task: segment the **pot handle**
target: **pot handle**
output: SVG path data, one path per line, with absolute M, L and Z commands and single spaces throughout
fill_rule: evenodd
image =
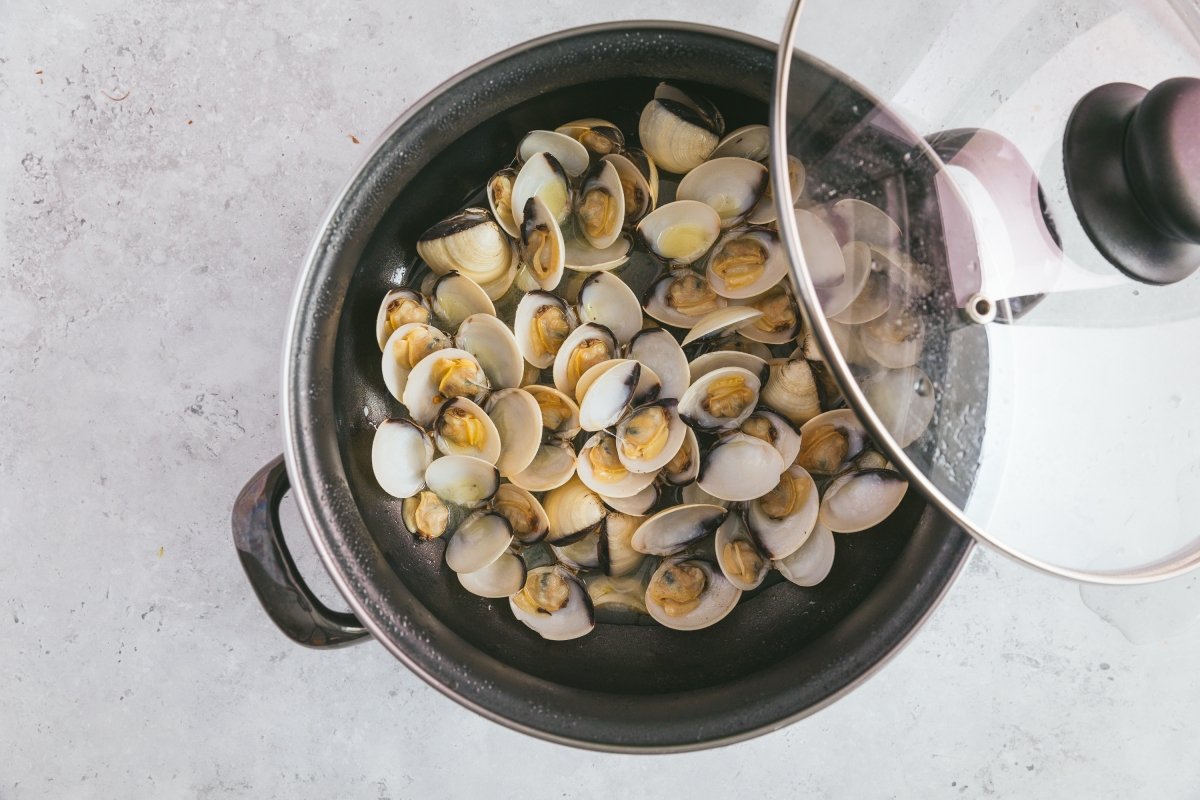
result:
M 368 636 L 368 631 L 352 613 L 332 611 L 318 600 L 301 577 L 283 538 L 279 518 L 279 505 L 289 485 L 283 457 L 279 456 L 262 468 L 243 488 L 234 505 L 232 516 L 233 537 L 243 567 L 254 591 L 271 620 L 293 641 L 312 648 L 332 648 L 356 643 Z

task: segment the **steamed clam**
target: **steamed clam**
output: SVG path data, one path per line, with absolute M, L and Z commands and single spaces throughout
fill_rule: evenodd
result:
M 713 104 L 689 89 L 661 83 L 641 113 L 637 142 L 605 118 L 550 121 L 518 138 L 515 161 L 491 174 L 474 206 L 454 212 L 419 236 L 412 285 L 387 291 L 374 318 L 384 388 L 404 407 L 378 425 L 371 446 L 371 467 L 411 545 L 440 555 L 466 592 L 488 599 L 508 598 L 513 616 L 546 640 L 586 636 L 597 623 L 657 623 L 680 631 L 720 623 L 748 591 L 824 580 L 834 565 L 834 535 L 871 529 L 898 509 L 908 483 L 873 443 L 854 413 L 846 407 L 793 297 L 768 174 L 767 126 L 748 124 L 723 137 L 725 121 Z M 901 229 L 880 208 L 854 198 L 794 209 L 806 267 L 842 354 L 861 371 L 863 391 L 901 447 L 917 440 L 935 417 L 937 392 L 920 365 L 927 333 L 919 310 L 932 282 L 907 252 Z M 794 196 L 804 183 L 804 165 L 788 160 Z M 659 169 L 676 176 L 660 184 Z

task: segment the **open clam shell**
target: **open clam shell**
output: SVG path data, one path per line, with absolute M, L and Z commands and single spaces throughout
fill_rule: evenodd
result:
M 520 386 L 524 368 L 524 361 L 515 336 L 510 328 L 492 314 L 472 314 L 461 323 L 455 337 L 455 346 L 474 355 L 487 376 L 493 389 L 514 388 Z
M 543 130 L 533 130 L 526 134 L 518 145 L 517 156 L 521 162 L 526 162 L 541 152 L 549 153 L 556 159 L 568 176 L 577 177 L 583 174 L 588 168 L 590 157 L 588 150 L 576 139 L 562 132 Z
M 846 198 L 823 208 L 831 227 L 838 239 L 844 243 L 855 241 L 864 243 L 870 247 L 883 253 L 903 252 L 907 241 L 896 222 L 884 211 L 871 203 L 852 198 Z
M 508 388 L 491 393 L 485 403 L 485 409 L 496 429 L 500 443 L 500 454 L 495 463 L 501 475 L 507 477 L 522 471 L 530 464 L 537 453 L 543 426 L 540 407 L 535 397 L 525 390 L 517 388 Z
M 633 245 L 632 237 L 621 233 L 611 245 L 602 249 L 595 248 L 579 235 L 573 235 L 565 239 L 565 267 L 576 272 L 601 272 L 613 270 L 629 261 Z
M 489 210 L 480 208 L 469 208 L 436 224 L 421 234 L 416 243 L 417 252 L 435 274 L 442 275 L 454 271 L 459 271 L 479 283 L 495 280 L 508 271 L 512 258 L 510 239 Z
M 561 225 L 566 222 L 571 212 L 572 198 L 568 176 L 559 161 L 551 154 L 539 151 L 525 161 L 518 172 L 512 187 L 512 209 L 515 224 L 522 229 L 531 198 L 538 198 L 552 218 Z
M 643 308 L 648 315 L 665 324 L 689 330 L 700 319 L 712 312 L 728 305 L 729 300 L 718 295 L 703 276 L 689 269 L 673 270 L 652 283 L 643 300 Z
M 900 369 L 916 365 L 922 353 L 925 335 L 925 324 L 921 313 L 903 304 L 893 302 L 885 313 L 879 317 L 858 327 L 859 340 L 866 353 L 882 366 L 892 369 Z
M 616 428 L 617 453 L 620 461 L 630 472 L 649 473 L 656 472 L 666 465 L 677 452 L 683 442 L 687 429 L 677 410 L 678 401 L 671 399 L 661 399 L 633 409 L 621 419 Z
M 646 605 L 649 615 L 666 627 L 678 630 L 696 630 L 716 624 L 733 610 L 741 596 L 742 591 L 728 581 L 717 567 L 708 561 L 696 558 L 676 557 L 664 560 L 652 575 L 647 587 Z
M 714 532 L 722 523 L 730 512 L 720 505 L 679 505 L 668 508 L 645 519 L 632 536 L 631 545 L 636 551 L 649 555 L 669 556 L 680 552 L 689 545 Z
M 852 533 L 870 528 L 882 522 L 899 506 L 908 488 L 907 482 L 900 473 L 892 469 L 869 468 L 853 470 L 836 477 L 827 485 L 820 507 L 820 521 L 832 531 L 840 533 Z
M 572 395 L 581 376 L 590 368 L 596 364 L 613 358 L 617 355 L 618 345 L 615 335 L 607 327 L 594 323 L 584 323 L 575 328 L 566 338 L 553 360 L 553 379 L 555 387 L 565 394 Z
M 600 553 L 602 526 L 589 532 L 583 537 L 561 545 L 550 545 L 551 550 L 560 563 L 576 570 L 595 570 L 601 567 L 601 558 Z
M 689 426 L 685 432 L 684 439 L 677 452 L 663 468 L 660 474 L 666 483 L 676 486 L 685 486 L 693 482 L 698 475 L 700 463 L 700 454 L 698 440 L 694 431 Z
M 643 171 L 629 154 L 619 154 L 615 153 L 603 156 L 602 161 L 612 164 L 616 171 L 624 197 L 625 225 L 634 225 L 655 207 L 657 200 L 657 186 L 652 187 L 648 173 Z M 653 169 L 653 162 L 646 159 L 645 163 L 648 169 Z M 658 176 L 655 174 L 655 185 Z
M 490 209 L 496 221 L 500 226 L 511 238 L 516 239 L 520 237 L 520 227 L 514 217 L 512 192 L 517 173 L 513 168 L 505 168 L 497 172 L 490 178 L 486 187 L 486 194 Z
M 529 491 L 510 483 L 504 483 L 499 486 L 491 502 L 492 510 L 504 516 L 511 526 L 515 540 L 522 545 L 529 545 L 542 540 L 548 534 L 549 520 L 543 506 Z
M 862 388 L 872 408 L 900 447 L 906 447 L 918 439 L 928 427 L 933 418 L 936 408 L 936 395 L 933 383 L 926 373 L 917 366 L 894 370 L 885 370 L 870 377 L 862 383 Z
M 729 231 L 718 241 L 706 260 L 706 276 L 716 293 L 727 298 L 749 298 L 759 295 L 775 286 L 786 278 L 788 269 L 787 259 L 777 232 L 764 228 L 742 228 Z
M 706 254 L 720 236 L 722 221 L 717 211 L 707 204 L 692 200 L 677 200 L 658 207 L 639 222 L 636 229 L 647 249 L 663 261 L 675 266 L 684 266 L 694 263 Z
M 799 234 L 807 271 L 815 287 L 823 289 L 829 289 L 842 283 L 846 277 L 846 265 L 841 245 L 827 223 L 818 215 L 810 211 L 796 208 L 793 213 Z
M 535 195 L 527 200 L 521 221 L 520 251 L 523 268 L 530 279 L 542 290 L 554 290 L 562 279 L 566 261 L 566 247 L 560 224 L 542 198 Z
M 393 497 L 402 498 L 411 497 L 425 487 L 425 471 L 434 458 L 434 445 L 424 430 L 417 425 L 405 419 L 391 419 L 383 422 L 376 430 L 372 444 L 372 468 L 376 479 L 382 489 Z
M 432 491 L 422 490 L 410 497 L 404 499 L 402 505 L 402 521 L 406 529 L 413 535 L 423 539 L 432 539 L 442 537 L 449 526 L 450 512 L 446 504 Z
M 524 391 L 531 395 L 538 404 L 542 425 L 545 435 L 564 440 L 572 439 L 581 430 L 579 407 L 569 396 L 553 387 L 533 384 L 524 387 Z
M 515 474 L 508 476 L 510 481 L 518 486 L 531 492 L 547 491 L 559 487 L 568 481 L 575 472 L 576 466 L 576 455 L 569 442 L 554 440 L 540 444 L 533 459 L 525 469 Z
M 424 473 L 425 485 L 446 503 L 467 507 L 476 507 L 492 498 L 499 486 L 499 476 L 494 466 L 487 461 L 466 455 L 445 455 L 432 461 Z
M 408 323 L 428 323 L 431 318 L 431 312 L 427 298 L 419 292 L 408 288 L 397 288 L 386 293 L 377 312 L 376 325 L 377 340 L 381 350 L 396 329 Z
M 614 275 L 597 271 L 586 278 L 580 288 L 578 302 L 576 306 L 577 316 L 581 322 L 593 322 L 607 327 L 617 339 L 618 343 L 624 345 L 642 328 L 642 307 L 636 295 L 624 280 Z
M 485 567 L 474 572 L 457 574 L 460 583 L 468 592 L 483 598 L 501 598 L 508 597 L 520 591 L 524 585 L 527 573 L 525 562 L 515 553 L 507 552 Z
M 739 367 L 721 367 L 704 374 L 692 383 L 679 402 L 679 413 L 687 423 L 702 431 L 713 431 L 738 427 L 754 410 L 759 401 L 761 383 L 759 374 Z
M 479 405 L 464 397 L 458 397 L 447 401 L 439 409 L 432 427 L 434 442 L 439 452 L 445 455 L 468 455 L 495 464 L 501 452 L 501 440 L 495 424 Z
M 648 614 L 645 607 L 645 580 L 648 576 L 637 574 L 624 575 L 617 577 L 594 573 L 585 577 L 585 585 L 594 605 L 597 616 L 604 621 L 632 624 L 636 624 L 640 615 Z
M 597 493 L 587 487 L 576 475 L 560 486 L 547 492 L 541 501 L 548 518 L 549 531 L 545 541 L 551 545 L 564 546 L 598 530 L 603 524 L 608 511 Z
M 819 475 L 832 475 L 840 472 L 852 461 L 862 454 L 867 444 L 867 433 L 862 424 L 851 409 L 835 409 L 821 414 L 808 421 L 800 428 L 801 444 L 795 463 L 811 473 Z
M 738 329 L 740 334 L 748 339 L 766 344 L 783 344 L 795 339 L 801 330 L 802 319 L 798 305 L 787 283 L 779 283 L 762 294 L 752 298 L 734 301 L 760 312 L 758 316 Z
M 685 347 L 690 344 L 714 339 L 733 331 L 751 328 L 763 315 L 763 310 L 747 305 L 737 305 L 718 309 L 698 319 L 680 344 Z
M 768 170 L 764 165 L 753 160 L 737 157 L 721 157 L 709 160 L 688 172 L 680 182 L 676 194 L 677 200 L 693 200 L 705 203 L 714 209 L 720 217 L 722 228 L 728 228 L 742 221 L 756 205 L 764 193 L 768 180 Z
M 696 482 L 703 490 L 714 496 L 733 502 L 747 501 L 764 495 L 777 485 L 780 475 L 785 468 L 778 450 L 763 440 L 741 433 L 733 433 L 718 440 L 702 457 L 700 469 Z
M 579 405 L 579 423 L 583 430 L 595 432 L 614 426 L 629 409 L 634 398 L 642 372 L 642 365 L 635 361 L 626 359 L 611 359 L 617 362 L 614 366 L 605 369 L 604 373 L 590 383 Z M 596 370 L 609 362 L 591 368 Z
M 798 586 L 809 587 L 817 585 L 829 575 L 833 565 L 835 553 L 835 543 L 833 533 L 825 526 L 818 523 L 813 532 L 802 546 L 785 558 L 774 562 L 773 565 L 785 579 Z
M 584 485 L 600 495 L 606 501 L 635 497 L 652 484 L 656 476 L 655 472 L 640 473 L 631 471 L 621 462 L 617 452 L 617 441 L 613 435 L 601 430 L 588 439 L 579 452 L 577 463 L 577 475 Z M 639 505 L 631 505 L 637 512 L 644 513 L 644 509 Z
M 764 495 L 747 502 L 745 514 L 746 526 L 762 553 L 774 560 L 785 558 L 805 543 L 817 523 L 820 501 L 817 487 L 811 475 L 801 467 L 792 466 L 780 475 L 778 484 Z
M 431 288 L 430 293 L 431 307 L 436 321 L 443 330 L 456 330 L 467 317 L 479 313 L 495 315 L 495 308 L 491 299 L 483 288 L 471 278 L 458 272 L 450 272 L 436 279 Z
M 764 225 L 773 223 L 777 221 L 778 217 L 772 182 L 768 180 L 768 185 L 758 203 L 747 217 L 747 222 L 757 225 Z M 789 184 L 794 202 L 799 205 L 802 198 L 801 194 L 806 180 L 806 171 L 804 165 L 798 158 L 788 155 L 788 168 Z
M 758 376 L 764 383 L 769 373 L 769 367 L 767 361 L 755 354 L 730 350 L 719 350 L 705 353 L 693 359 L 689 365 L 690 382 L 694 382 L 710 372 L 723 367 L 738 367 L 746 370 Z
M 726 579 L 737 588 L 746 591 L 754 590 L 762 583 L 771 567 L 770 561 L 764 556 L 748 533 L 740 516 L 736 514 L 729 514 L 716 531 L 714 546 L 717 563 Z
M 860 242 L 850 242 L 841 247 L 846 270 L 844 281 L 832 287 L 818 289 L 817 293 L 823 314 L 828 318 L 838 318 L 844 322 L 868 321 L 886 310 L 888 300 L 886 275 L 881 269 L 877 271 L 875 266 L 879 257 L 866 245 Z M 881 286 L 884 304 L 878 313 L 874 313 L 879 300 Z M 871 294 L 863 297 L 867 285 L 875 276 Z M 863 296 L 862 302 L 857 302 Z
M 643 516 L 647 514 L 659 503 L 660 491 L 657 483 L 652 483 L 629 497 L 618 497 L 602 495 L 602 499 L 609 508 L 616 511 L 634 516 Z
M 575 213 L 578 230 L 587 242 L 596 249 L 603 249 L 614 244 L 621 233 L 626 218 L 624 189 L 615 165 L 607 161 L 598 161 L 583 178 L 575 199 Z
M 506 518 L 497 513 L 488 511 L 477 511 L 463 520 L 450 538 L 445 551 L 446 564 L 453 571 L 459 573 L 471 573 L 485 568 L 497 560 L 507 551 L 513 540 L 512 530 Z
M 611 121 L 601 118 L 585 118 L 566 123 L 556 128 L 556 132 L 568 135 L 580 142 L 589 152 L 602 156 L 621 151 L 625 144 L 625 137 L 622 131 Z
M 410 373 L 402 394 L 402 401 L 407 408 L 414 421 L 422 425 L 429 425 L 434 421 L 439 407 L 447 400 L 457 397 L 465 397 L 472 400 L 479 400 L 489 387 L 487 376 L 479 363 L 471 353 L 455 348 L 445 348 L 430 354 L 417 363 Z
M 547 640 L 560 641 L 581 637 L 591 632 L 595 624 L 593 604 L 582 582 L 566 568 L 556 565 L 529 569 L 523 588 L 509 599 L 511 609 L 518 620 Z
M 678 343 L 670 332 L 659 328 L 642 329 L 630 340 L 627 352 L 628 357 L 640 363 L 657 377 L 660 383 L 659 398 L 680 398 L 690 384 L 690 375 L 687 357 Z
M 784 464 L 789 465 L 795 462 L 801 449 L 802 440 L 800 430 L 789 420 L 767 407 L 760 405 L 739 427 L 740 432 L 765 440 L 778 450 Z
M 384 347 L 381 360 L 381 370 L 386 389 L 398 400 L 402 400 L 405 387 L 410 373 L 417 363 L 432 353 L 450 346 L 452 342 L 449 336 L 433 326 L 425 323 L 411 322 L 402 325 L 394 330 Z
M 552 364 L 557 353 L 577 324 L 573 313 L 562 299 L 546 291 L 528 292 L 519 302 L 514 317 L 514 334 L 519 350 L 527 362 L 538 369 L 544 369 Z

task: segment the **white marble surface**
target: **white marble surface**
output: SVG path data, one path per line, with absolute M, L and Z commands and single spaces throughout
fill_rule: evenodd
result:
M 480 719 L 424 685 L 375 644 L 326 653 L 292 647 L 263 616 L 241 572 L 227 530 L 231 502 L 244 480 L 280 449 L 277 382 L 285 309 L 302 254 L 328 200 L 376 133 L 421 93 L 483 56 L 532 36 L 595 20 L 651 16 L 698 20 L 774 37 L 785 13 L 781 1 L 570 4 L 249 2 L 227 7 L 210 3 L 0 0 L 0 646 L 0 798 L 676 796 L 854 797 L 1189 797 L 1197 794 L 1200 638 L 1189 610 L 1139 598 L 1104 599 L 1141 631 L 1137 645 L 1082 604 L 1078 589 L 977 551 L 941 609 L 905 652 L 853 695 L 785 731 L 717 751 L 668 757 L 601 756 L 535 741 Z M 857 9 L 868 33 L 896 36 L 917 23 L 895 3 Z M 870 62 L 869 51 L 840 52 L 827 2 L 815 8 L 812 39 L 834 60 Z M 893 81 L 905 64 L 862 63 L 864 81 Z M 317 571 L 304 541 L 297 541 L 303 567 Z M 1172 597 L 1191 598 L 1190 583 Z

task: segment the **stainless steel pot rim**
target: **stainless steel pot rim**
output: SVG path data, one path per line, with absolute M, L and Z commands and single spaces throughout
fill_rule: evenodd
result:
M 282 354 L 281 387 L 284 434 L 284 456 L 299 514 L 324 567 L 353 613 L 389 652 L 434 689 L 464 707 L 508 728 L 543 740 L 592 751 L 635 754 L 660 754 L 695 751 L 728 745 L 778 730 L 821 710 L 855 689 L 889 663 L 911 640 L 941 602 L 964 567 L 971 550 L 971 542 L 935 597 L 893 647 L 855 678 L 820 701 L 770 723 L 725 736 L 672 745 L 622 745 L 560 735 L 522 723 L 471 700 L 430 673 L 388 634 L 376 612 L 356 594 L 327 540 L 320 534 L 321 520 L 315 500 L 317 493 L 301 457 L 303 423 L 290 390 L 296 379 L 297 364 L 290 347 L 304 320 L 302 309 L 312 276 L 325 246 L 327 232 L 337 221 L 338 213 L 367 168 L 390 138 L 450 88 L 522 52 L 583 35 L 628 30 L 660 29 L 717 36 L 775 51 L 773 43 L 748 34 L 684 21 L 658 20 L 632 20 L 581 26 L 549 34 L 516 45 L 472 65 L 430 90 L 394 120 L 370 145 L 326 211 L 304 260 L 289 307 L 286 339 Z

